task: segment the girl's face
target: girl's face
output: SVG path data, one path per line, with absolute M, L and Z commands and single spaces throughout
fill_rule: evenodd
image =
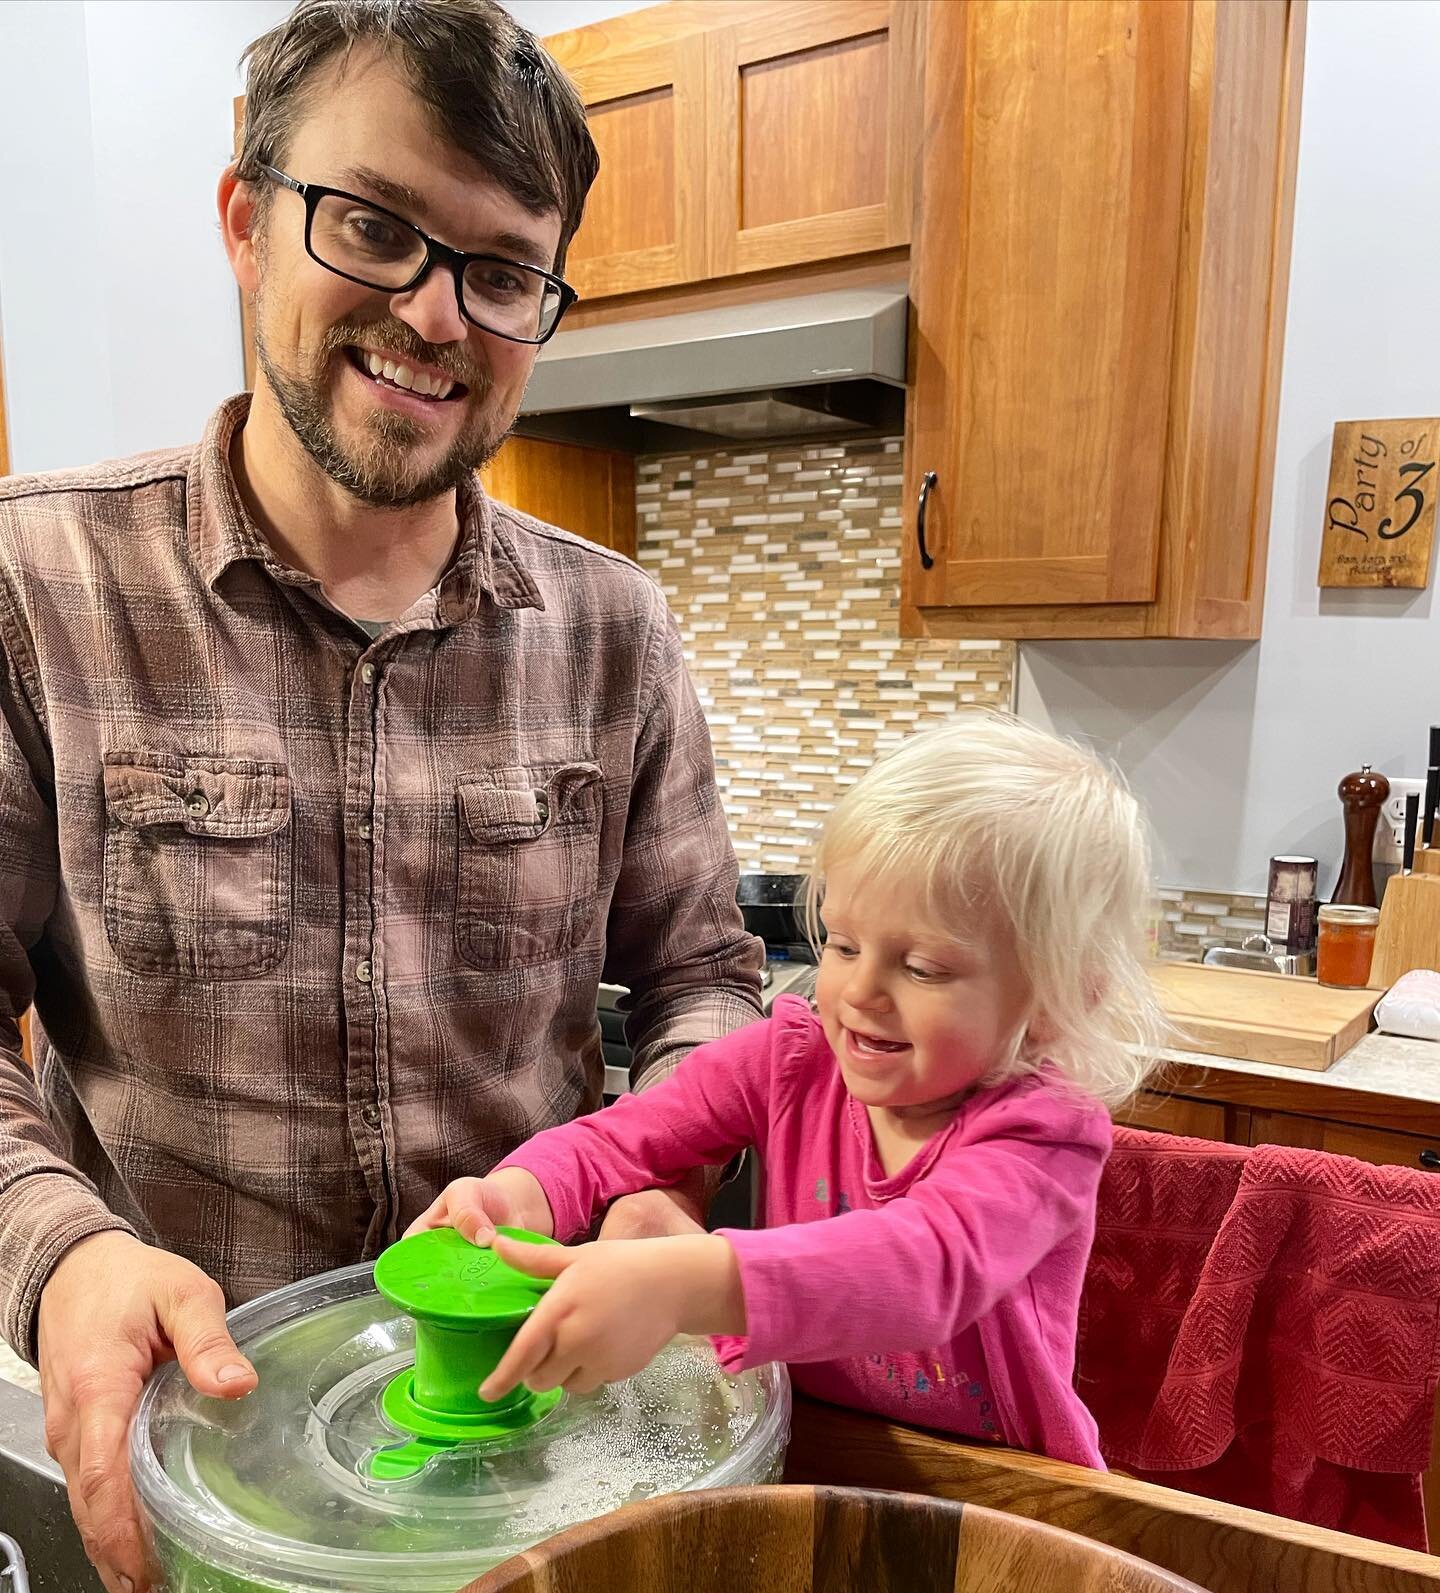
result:
M 842 867 L 827 878 L 822 916 L 827 934 L 818 976 L 817 1007 L 827 1040 L 839 1062 L 848 1091 L 866 1107 L 918 1115 L 953 1103 L 1010 1054 L 1027 1015 L 1028 993 L 1016 959 L 1008 926 L 975 924 L 973 938 L 960 942 L 928 921 L 918 894 L 867 883 Z

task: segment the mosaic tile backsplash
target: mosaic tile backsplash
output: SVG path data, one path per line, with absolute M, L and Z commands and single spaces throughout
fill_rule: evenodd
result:
M 907 640 L 898 635 L 902 476 L 900 439 L 866 439 L 843 444 L 760 447 L 644 459 L 637 466 L 637 553 L 640 564 L 660 582 L 680 627 L 690 669 L 712 733 L 719 785 L 741 869 L 794 873 L 808 868 L 814 831 L 839 794 L 881 753 L 916 728 L 973 704 L 1010 706 L 1016 652 L 1009 642 Z
M 1201 960 L 1206 945 L 1217 943 L 1238 948 L 1249 935 L 1265 933 L 1266 900 L 1262 897 L 1164 886 L 1157 892 L 1155 954 L 1166 960 Z

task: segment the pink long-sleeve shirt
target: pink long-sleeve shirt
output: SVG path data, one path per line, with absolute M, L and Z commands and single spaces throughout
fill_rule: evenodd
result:
M 974 1094 L 898 1175 L 885 1174 L 865 1109 L 849 1095 L 816 1015 L 798 998 L 781 997 L 771 1017 L 692 1051 L 671 1079 L 598 1113 L 537 1135 L 501 1164 L 530 1170 L 543 1185 L 560 1239 L 581 1235 L 608 1202 L 624 1194 L 673 1182 L 698 1165 L 721 1165 L 746 1146 L 759 1150 L 765 1173 L 765 1228 L 721 1231 L 738 1258 L 748 1329 L 745 1338 L 716 1340 L 729 1371 L 783 1359 L 802 1392 L 913 1424 L 999 1441 L 1102 1469 L 1094 1421 L 1072 1387 L 1079 1296 L 1094 1230 L 1096 1190 L 1111 1140 L 1110 1118 L 1101 1106 L 1038 1073 Z

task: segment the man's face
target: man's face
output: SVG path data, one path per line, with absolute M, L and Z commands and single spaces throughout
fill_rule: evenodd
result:
M 427 501 L 451 490 L 498 449 L 517 413 L 538 349 L 481 330 L 463 318 L 456 301 L 453 273 L 438 267 L 409 293 L 393 294 L 352 283 L 315 262 L 304 249 L 304 199 L 276 186 L 256 242 L 259 280 L 256 296 L 257 355 L 266 379 L 297 438 L 326 473 L 367 504 L 392 508 Z M 401 69 L 378 52 L 356 52 L 345 65 L 327 64 L 313 79 L 306 112 L 283 159 L 283 169 L 297 180 L 345 190 L 383 206 L 458 250 L 490 253 L 551 269 L 562 225 L 556 212 L 535 216 L 438 135 Z M 377 359 L 431 378 L 432 396 L 404 389 L 369 373 Z

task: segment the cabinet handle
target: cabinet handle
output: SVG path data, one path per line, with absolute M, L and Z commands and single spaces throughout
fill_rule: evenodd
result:
M 1419 1152 L 1418 1159 L 1421 1166 L 1428 1169 L 1440 1169 L 1440 1152 L 1430 1148 L 1426 1148 Z
M 926 543 L 925 532 L 929 494 L 936 485 L 938 480 L 937 472 L 928 471 L 923 476 L 919 494 L 917 517 L 917 538 L 920 560 L 922 568 L 928 570 L 933 567 L 935 561 L 928 551 Z

